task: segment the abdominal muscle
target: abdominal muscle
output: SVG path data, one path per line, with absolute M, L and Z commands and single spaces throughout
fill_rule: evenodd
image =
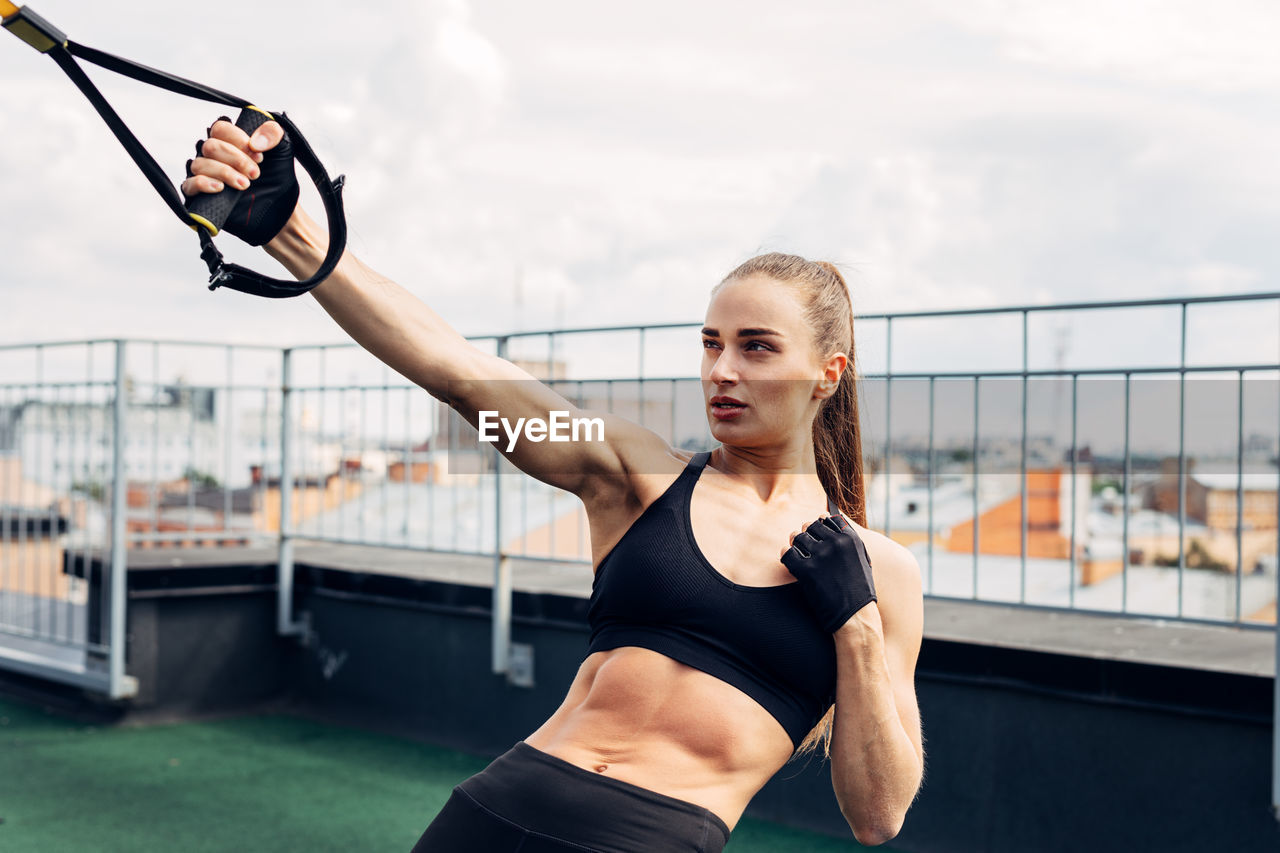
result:
M 528 745 L 580 767 L 709 809 L 733 828 L 755 793 L 785 764 L 792 752 L 792 741 L 780 724 L 749 696 L 721 680 L 658 653 L 643 648 L 627 647 L 591 654 L 583 663 L 562 705 L 548 721 L 525 740 Z

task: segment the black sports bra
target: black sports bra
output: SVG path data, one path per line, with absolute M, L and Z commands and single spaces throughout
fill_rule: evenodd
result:
M 735 584 L 712 566 L 695 543 L 690 518 L 692 489 L 711 455 L 708 451 L 695 455 L 669 489 L 648 506 L 599 565 L 593 584 L 589 613 L 591 632 L 589 653 L 629 646 L 646 648 L 703 671 L 745 692 L 777 719 L 797 747 L 834 703 L 836 682 L 835 639 L 818 625 L 796 583 L 762 587 Z M 829 498 L 830 512 L 839 512 Z

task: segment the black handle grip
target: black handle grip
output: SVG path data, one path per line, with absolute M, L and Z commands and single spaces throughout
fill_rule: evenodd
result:
M 220 231 L 234 208 L 242 191 L 225 184 L 224 188 L 216 193 L 200 193 L 187 199 L 185 203 L 186 210 L 195 217 L 199 217 Z M 250 108 L 243 108 L 234 124 L 251 137 L 256 129 L 272 119 L 262 111 Z

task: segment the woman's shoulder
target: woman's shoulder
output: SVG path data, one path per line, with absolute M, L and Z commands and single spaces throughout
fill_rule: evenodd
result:
M 882 532 L 856 523 L 842 513 L 842 517 L 846 520 L 864 543 L 869 559 L 874 567 L 894 565 L 896 571 L 919 572 L 918 560 L 911 550 Z
M 903 591 L 918 590 L 921 584 L 921 571 L 917 557 L 911 550 L 882 532 L 850 522 L 853 528 L 865 545 L 873 571 L 874 581 L 879 591 L 891 588 Z

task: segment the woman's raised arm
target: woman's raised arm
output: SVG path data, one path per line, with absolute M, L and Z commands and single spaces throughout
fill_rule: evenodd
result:
M 347 250 L 332 275 L 311 291 L 323 308 L 360 345 L 402 375 L 457 410 L 474 426 L 480 427 L 481 412 L 492 412 L 490 434 L 498 434 L 497 448 L 518 468 L 549 484 L 580 495 L 603 477 L 615 486 L 640 457 L 668 451 L 667 442 L 652 431 L 619 416 L 582 410 L 511 362 L 477 349 L 420 299 L 396 283 L 378 274 Z M 275 121 L 264 124 L 251 139 L 227 120 L 214 123 L 200 157 L 191 162 L 192 176 L 181 185 L 185 194 L 217 191 L 224 182 L 241 189 L 256 176 L 260 154 L 278 143 L 284 132 Z M 299 280 L 310 276 L 319 266 L 327 248 L 327 233 L 299 205 L 283 229 L 264 248 Z M 600 418 L 600 434 L 563 442 L 520 440 L 511 442 L 498 419 L 514 426 L 521 418 L 552 423 L 553 412 L 566 423 L 581 418 Z

